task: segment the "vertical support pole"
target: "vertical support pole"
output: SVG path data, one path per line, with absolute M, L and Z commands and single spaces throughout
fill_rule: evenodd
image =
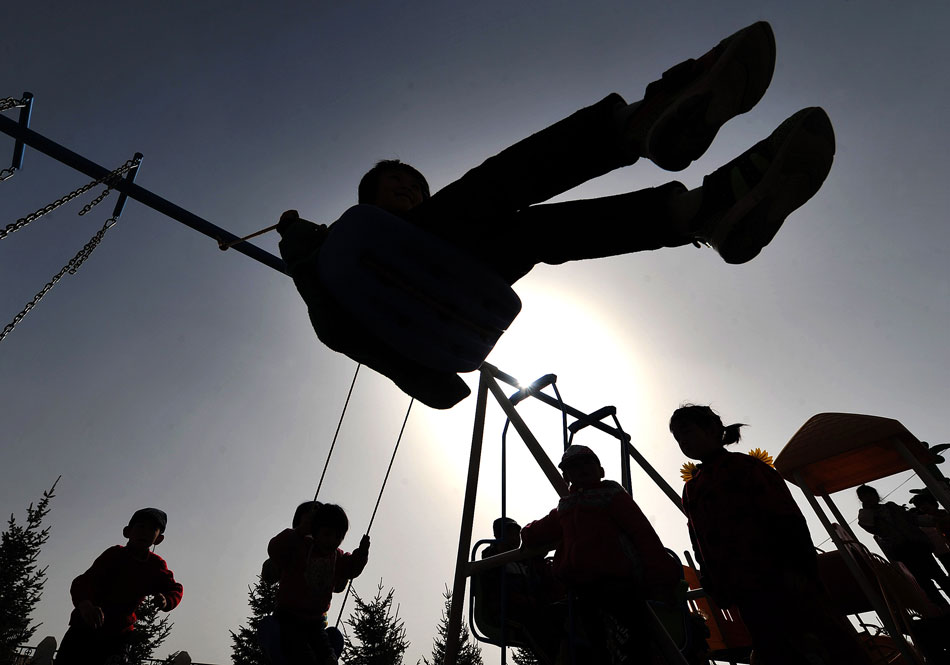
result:
M 904 637 L 893 622 L 884 600 L 873 587 L 845 544 L 834 529 L 816 498 L 799 473 L 795 472 L 794 477 L 797 484 L 835 544 L 847 566 L 864 594 L 867 596 L 888 633 L 897 644 L 899 650 L 908 664 L 922 665 L 910 649 Z
M 488 370 L 483 366 L 480 371 L 468 474 L 464 499 L 456 567 L 452 590 L 452 600 L 446 639 L 443 665 L 455 665 L 459 648 L 459 637 L 468 571 L 475 505 L 485 424 L 489 375 Z
M 482 369 L 483 375 L 486 379 L 488 388 L 513 424 L 534 458 L 560 497 L 568 495 L 568 488 L 560 473 L 554 465 L 504 392 L 487 369 Z
M 820 494 L 822 499 L 828 507 L 841 527 L 846 530 L 853 540 L 858 541 L 858 539 L 855 533 L 837 507 L 832 501 L 829 495 L 825 494 Z
M 25 106 L 21 107 L 18 120 L 21 127 L 28 128 L 31 116 L 33 97 L 32 93 L 28 92 L 24 92 L 22 98 L 25 102 Z M 15 142 L 11 168 L 19 171 L 22 167 L 25 145 L 21 139 L 16 139 Z
M 939 482 L 927 468 L 899 439 L 895 439 L 894 444 L 896 449 L 902 457 L 921 479 L 937 500 L 945 509 L 950 510 L 950 492 L 945 484 Z
M 141 152 L 136 152 L 133 157 L 136 163 L 125 173 L 125 181 L 131 185 L 134 181 L 138 170 L 144 156 Z M 112 217 L 116 220 L 121 215 L 128 197 L 126 193 L 120 191 L 119 196 L 114 207 Z

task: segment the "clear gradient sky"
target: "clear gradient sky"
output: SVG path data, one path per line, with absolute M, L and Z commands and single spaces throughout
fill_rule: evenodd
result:
M 759 446 L 775 455 L 808 417 L 828 410 L 896 417 L 923 441 L 949 440 L 950 310 L 948 148 L 948 4 L 940 2 L 376 2 L 5 3 L 2 15 L 0 97 L 36 94 L 32 128 L 101 164 L 117 166 L 138 150 L 146 155 L 137 183 L 239 235 L 270 225 L 288 207 L 315 221 L 330 222 L 355 201 L 358 177 L 379 158 L 401 158 L 426 173 L 435 191 L 500 149 L 615 90 L 632 102 L 661 71 L 757 19 L 772 21 L 779 51 L 773 84 L 757 108 L 726 125 L 705 157 L 675 177 L 645 162 L 587 183 L 562 199 L 614 194 L 678 179 L 691 186 L 804 106 L 822 105 L 836 125 L 838 152 L 822 192 L 790 218 L 774 242 L 752 264 L 728 267 L 712 250 L 688 247 L 536 270 L 516 285 L 525 307 L 489 360 L 525 382 L 552 371 L 565 400 L 588 411 L 613 403 L 633 441 L 678 490 L 681 456 L 666 428 L 669 413 L 683 401 L 711 403 L 727 421 L 749 423 L 740 451 Z M 246 596 L 272 536 L 288 525 L 295 505 L 313 494 L 356 364 L 319 345 L 291 280 L 132 201 L 120 221 L 78 275 L 65 278 L 0 346 L 0 401 L 3 417 L 0 510 L 18 514 L 62 473 L 41 563 L 49 567 L 37 638 L 66 631 L 69 581 L 115 542 L 133 510 L 151 504 L 169 512 L 167 539 L 158 549 L 186 589 L 162 652 L 186 648 L 197 662 L 229 663 L 229 635 L 248 615 Z M 407 663 L 429 652 L 442 605 L 441 590 L 452 580 L 474 404 L 472 397 L 446 413 L 415 406 L 373 531 L 371 560 L 356 588 L 370 595 L 379 579 L 393 588 L 412 644 Z M 342 504 L 352 519 L 345 549 L 356 547 L 373 506 L 409 397 L 366 369 L 361 373 L 320 498 Z M 84 218 L 73 205 L 0 242 L 0 325 L 5 324 L 94 233 L 113 206 L 111 199 Z M 8 224 L 88 180 L 47 157 L 28 150 L 24 171 L 0 186 L 0 224 Z M 516 445 L 507 511 L 522 523 L 546 513 L 557 497 Z M 642 473 L 636 473 L 634 494 L 667 545 L 680 552 L 689 546 L 684 519 Z M 497 463 L 502 419 L 496 407 L 488 423 L 475 535 L 487 535 L 500 505 Z M 557 412 L 528 402 L 521 409 L 553 456 L 560 446 Z M 612 441 L 586 431 L 581 440 L 614 461 Z M 900 475 L 877 483 L 883 495 L 905 480 Z M 857 510 L 850 492 L 839 503 L 849 516 Z M 270 234 L 257 243 L 276 253 L 277 237 Z M 816 520 L 810 519 L 816 543 L 826 539 Z M 911 481 L 890 498 L 906 502 Z M 12 140 L 0 136 L 0 151 L 12 151 Z

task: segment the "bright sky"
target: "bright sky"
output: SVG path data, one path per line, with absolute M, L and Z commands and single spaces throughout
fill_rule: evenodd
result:
M 538 269 L 516 285 L 525 308 L 488 360 L 525 382 L 552 371 L 566 401 L 588 412 L 611 403 L 638 447 L 677 490 L 682 457 L 665 427 L 670 413 L 684 400 L 712 404 L 728 422 L 749 423 L 739 451 L 761 446 L 774 455 L 808 418 L 823 411 L 856 412 L 897 418 L 923 441 L 948 441 L 950 295 L 946 108 L 950 100 L 947 3 L 839 2 L 517 2 L 260 3 L 211 0 L 199 3 L 12 3 L 4 8 L 0 97 L 35 93 L 32 128 L 103 165 L 119 165 L 138 150 L 146 155 L 137 183 L 239 235 L 270 225 L 288 207 L 315 221 L 330 222 L 355 201 L 358 177 L 378 159 L 399 157 L 421 169 L 436 190 L 497 151 L 615 90 L 633 102 L 663 70 L 757 19 L 772 21 L 779 55 L 772 86 L 756 109 L 726 125 L 705 157 L 675 177 L 645 162 L 593 181 L 563 198 L 614 194 L 678 179 L 689 185 L 763 137 L 798 108 L 821 104 L 836 124 L 837 162 L 821 192 L 789 220 L 772 245 L 748 266 L 727 266 L 713 251 L 686 248 Z M 158 549 L 186 589 L 162 654 L 186 648 L 197 662 L 229 663 L 231 630 L 247 619 L 246 589 L 260 569 L 268 539 L 288 525 L 296 503 L 312 497 L 356 364 L 320 346 L 291 280 L 132 201 L 119 222 L 78 275 L 66 277 L 0 346 L 0 395 L 4 424 L 0 509 L 23 517 L 26 507 L 62 473 L 41 563 L 48 566 L 47 588 L 35 616 L 42 635 L 63 636 L 70 607 L 68 585 L 105 547 L 122 542 L 121 529 L 135 509 L 152 504 L 169 512 L 167 539 Z M 447 413 L 414 406 L 372 534 L 371 560 L 356 589 L 370 596 L 379 580 L 393 588 L 412 644 L 407 663 L 429 653 L 442 606 L 441 591 L 453 575 L 474 406 L 472 397 Z M 353 549 L 368 521 L 409 399 L 386 380 L 365 369 L 360 374 L 320 498 L 344 505 L 353 525 L 343 547 Z M 111 210 L 114 195 L 88 216 L 76 218 L 77 204 L 36 222 L 0 243 L 0 326 L 6 323 L 91 236 Z M 22 173 L 0 185 L 0 224 L 6 225 L 88 181 L 85 176 L 29 150 Z M 508 512 L 522 523 L 544 514 L 557 500 L 513 436 Z M 475 536 L 486 536 L 500 507 L 498 461 L 502 417 L 495 407 L 488 422 Z M 636 473 L 634 494 L 666 544 L 680 553 L 689 546 L 684 520 L 643 474 Z M 541 404 L 520 407 L 552 456 L 560 449 L 559 414 Z M 615 460 L 611 440 L 586 430 L 578 439 Z M 849 517 L 857 512 L 850 491 L 838 503 Z M 884 495 L 905 480 L 901 475 L 877 484 Z M 277 238 L 270 234 L 257 244 L 276 253 Z M 890 497 L 906 502 L 913 480 Z M 816 543 L 826 537 L 812 518 Z

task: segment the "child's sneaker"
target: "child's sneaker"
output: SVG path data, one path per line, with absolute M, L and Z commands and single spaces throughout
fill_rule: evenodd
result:
M 663 169 L 677 171 L 684 169 L 707 150 L 722 125 L 730 119 L 749 110 L 761 99 L 771 80 L 775 62 L 775 46 L 774 35 L 769 23 L 761 21 L 736 32 L 698 59 L 689 59 L 666 71 L 660 79 L 647 86 L 642 104 L 632 121 L 645 127 L 642 153 Z
M 702 204 L 696 218 L 694 238 L 716 249 L 727 263 L 739 264 L 751 260 L 771 241 L 788 215 L 802 205 L 818 191 L 830 170 L 835 150 L 834 130 L 824 109 L 813 107 L 799 111 L 786 120 L 768 137 L 725 165 L 704 178 Z

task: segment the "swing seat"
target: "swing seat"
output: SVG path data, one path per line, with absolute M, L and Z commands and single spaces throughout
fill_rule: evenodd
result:
M 438 372 L 468 372 L 477 369 L 489 354 L 497 341 L 520 311 L 521 301 L 507 282 L 485 265 L 434 235 L 374 206 L 358 205 L 349 209 L 330 228 L 328 236 L 319 252 L 318 276 L 330 296 L 363 327 L 370 331 L 398 354 L 422 366 Z
M 487 600 L 488 595 L 485 589 L 484 575 L 473 575 L 470 579 L 471 588 L 470 599 L 470 622 L 473 636 L 480 641 L 499 646 L 503 645 L 514 648 L 531 649 L 531 645 L 523 627 L 511 618 L 507 619 L 503 628 L 500 618 L 499 607 L 491 604 Z

